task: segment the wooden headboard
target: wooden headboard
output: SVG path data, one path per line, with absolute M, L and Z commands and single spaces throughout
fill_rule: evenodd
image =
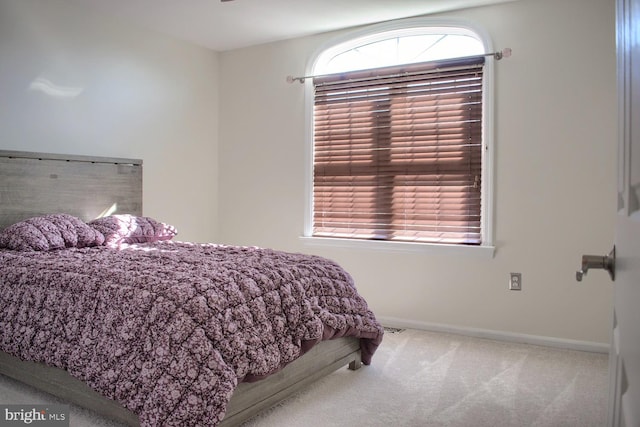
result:
M 135 215 L 142 215 L 142 160 L 132 159 L 38 153 L 0 150 L 0 229 L 24 219 L 50 213 L 67 213 L 88 221 L 104 215 L 119 213 L 129 213 Z

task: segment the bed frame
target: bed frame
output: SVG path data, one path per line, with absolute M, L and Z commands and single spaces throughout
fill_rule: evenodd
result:
M 87 221 L 100 216 L 119 213 L 142 215 L 142 160 L 130 159 L 67 155 L 0 150 L 0 229 L 26 218 L 51 213 L 68 213 Z M 257 382 L 239 384 L 230 401 L 225 417 L 220 426 L 235 426 L 292 395 L 324 376 L 346 365 L 353 371 L 361 367 L 359 340 L 355 338 L 340 338 L 319 343 L 306 354 L 277 373 Z M 118 403 L 99 394 L 61 369 L 19 359 L 0 351 L 0 373 L 70 402 L 131 426 L 139 426 L 138 417 Z

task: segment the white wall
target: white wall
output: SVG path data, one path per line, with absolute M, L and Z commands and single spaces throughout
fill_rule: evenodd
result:
M 182 240 L 209 241 L 215 239 L 217 222 L 218 142 L 218 57 L 217 53 L 150 32 L 132 28 L 100 15 L 92 15 L 59 0 L 0 0 L 0 149 L 141 158 L 144 162 L 144 214 L 175 224 Z
M 615 206 L 615 144 L 616 132 L 614 2 L 599 0 L 526 0 L 439 15 L 470 20 L 485 28 L 497 48 L 512 47 L 513 56 L 496 64 L 495 238 L 497 250 L 493 259 L 485 260 L 459 256 L 387 253 L 363 250 L 308 247 L 300 242 L 304 218 L 305 106 L 303 85 L 285 83 L 286 75 L 304 75 L 307 60 L 324 43 L 343 32 L 303 38 L 223 53 L 220 57 L 220 171 L 220 239 L 226 243 L 267 246 L 288 250 L 317 253 L 337 260 L 352 273 L 359 288 L 378 316 L 416 325 L 442 324 L 462 328 L 473 328 L 607 344 L 609 337 L 612 286 L 604 272 L 592 271 L 581 284 L 574 280 L 582 253 L 607 253 L 613 244 L 613 222 Z M 511 271 L 523 273 L 523 291 L 507 291 L 508 276 Z

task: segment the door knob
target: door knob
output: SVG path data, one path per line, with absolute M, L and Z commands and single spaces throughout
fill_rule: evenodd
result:
M 609 254 L 605 256 L 587 255 L 582 255 L 582 261 L 581 270 L 576 272 L 576 281 L 582 281 L 583 276 L 586 275 L 589 269 L 604 269 L 608 271 L 612 280 L 615 280 L 615 245 Z

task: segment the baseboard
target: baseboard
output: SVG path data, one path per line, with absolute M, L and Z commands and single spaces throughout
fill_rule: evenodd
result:
M 385 326 L 396 328 L 405 328 L 423 330 L 427 331 L 448 333 L 502 341 L 515 342 L 558 348 L 599 353 L 609 353 L 609 345 L 607 344 L 542 336 L 514 333 L 502 331 L 463 327 L 444 324 L 430 323 L 391 317 L 377 316 L 378 321 Z

